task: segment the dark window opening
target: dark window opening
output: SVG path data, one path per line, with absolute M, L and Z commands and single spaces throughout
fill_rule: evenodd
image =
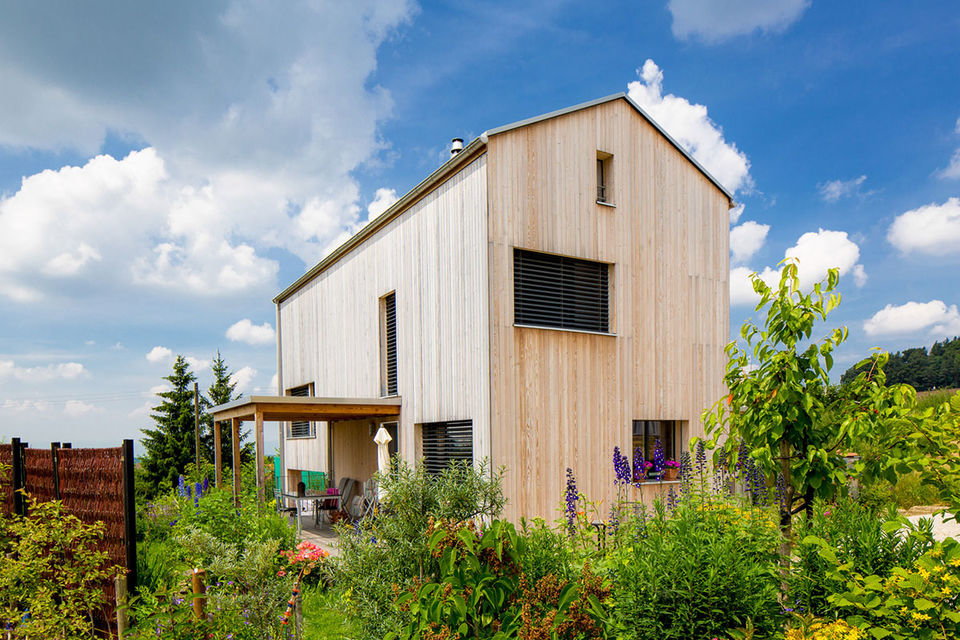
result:
M 680 437 L 679 421 L 669 420 L 634 420 L 632 434 L 633 455 L 635 462 L 635 469 L 637 456 L 641 455 L 645 461 L 653 461 L 658 439 L 663 447 L 665 460 L 677 460 L 677 448 Z
M 432 474 L 439 474 L 453 462 L 459 460 L 472 465 L 473 453 L 472 420 L 460 420 L 443 422 L 425 423 L 421 426 L 423 455 L 423 462 L 428 472 Z
M 515 307 L 515 324 L 600 332 L 609 332 L 609 264 L 518 249 L 514 249 Z
M 397 359 L 397 333 L 395 292 L 383 297 L 383 302 L 384 350 L 383 354 L 384 360 L 383 383 L 384 395 L 393 396 L 398 394 Z
M 314 430 L 314 423 L 307 421 L 294 421 L 290 423 L 289 434 L 289 438 L 299 438 L 312 437 L 315 435 Z M 311 385 L 304 385 L 300 387 L 293 388 L 288 391 L 288 396 L 301 397 L 311 397 Z

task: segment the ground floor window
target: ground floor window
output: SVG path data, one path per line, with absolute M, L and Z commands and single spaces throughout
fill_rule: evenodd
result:
M 645 461 L 653 461 L 656 450 L 658 440 L 664 451 L 665 460 L 677 460 L 677 449 L 681 435 L 680 421 L 672 420 L 633 420 L 632 443 L 634 459 L 642 456 Z
M 424 465 L 429 473 L 441 473 L 452 461 L 459 460 L 472 464 L 473 454 L 472 420 L 460 420 L 443 422 L 425 423 L 421 425 L 422 445 L 422 450 Z

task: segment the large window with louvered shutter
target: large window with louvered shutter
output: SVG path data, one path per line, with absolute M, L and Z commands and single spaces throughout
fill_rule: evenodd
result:
M 604 263 L 518 249 L 514 249 L 515 309 L 515 324 L 607 333 L 609 329 L 609 265 Z
M 398 394 L 397 362 L 397 331 L 396 300 L 395 293 L 391 293 L 381 299 L 382 335 L 382 395 L 389 396 L 394 396 Z
M 306 438 L 315 436 L 314 423 L 307 421 L 295 421 L 290 423 L 288 438 Z M 288 391 L 288 395 L 296 397 L 308 397 L 312 395 L 311 390 L 311 385 L 304 385 L 304 386 L 293 388 Z
M 437 474 L 443 471 L 451 462 L 460 460 L 472 465 L 473 453 L 472 420 L 460 420 L 443 422 L 425 423 L 421 425 L 422 445 L 424 465 L 429 473 Z

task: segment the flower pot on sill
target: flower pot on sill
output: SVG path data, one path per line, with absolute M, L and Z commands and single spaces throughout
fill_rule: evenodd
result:
M 662 479 L 665 481 L 673 481 L 677 480 L 679 473 L 679 469 L 671 467 L 664 469 Z

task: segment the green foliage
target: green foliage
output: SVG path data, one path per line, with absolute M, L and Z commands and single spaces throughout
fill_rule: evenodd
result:
M 779 628 L 782 620 L 778 598 L 779 574 L 777 568 L 779 534 L 774 514 L 770 510 L 747 506 L 717 498 L 707 499 L 680 500 L 673 511 L 658 504 L 651 514 L 642 513 L 629 517 L 620 524 L 602 572 L 611 584 L 611 623 L 617 638 L 625 640 L 710 638 L 727 636 L 729 630 L 751 626 L 756 638 L 769 637 Z
M 938 502 L 946 505 L 953 514 L 960 512 L 960 458 L 957 454 L 957 444 L 960 440 L 960 391 L 942 403 L 924 408 L 917 407 L 911 395 L 894 411 L 888 411 L 883 429 L 872 433 L 870 438 L 865 440 L 861 468 L 868 480 L 882 479 L 894 484 L 901 476 L 912 473 L 919 477 L 921 484 L 936 488 Z
M 829 373 L 833 365 L 833 351 L 848 338 L 846 328 L 835 329 L 819 341 L 810 340 L 817 322 L 825 319 L 841 300 L 834 292 L 840 278 L 837 269 L 829 270 L 826 282 L 815 284 L 810 294 L 801 290 L 796 261 L 785 261 L 778 288 L 773 289 L 754 273 L 752 285 L 761 298 L 756 310 L 767 309 L 763 329 L 747 321 L 740 330 L 750 352 L 733 343 L 726 348 L 729 360 L 724 380 L 731 394 L 703 416 L 714 445 L 721 440 L 730 460 L 736 448 L 743 442 L 760 470 L 767 476 L 769 485 L 777 475 L 784 484 L 780 521 L 785 535 L 784 558 L 789 555 L 793 514 L 811 509 L 816 498 L 831 499 L 847 487 L 847 467 L 842 456 L 855 441 L 876 430 L 881 418 L 880 410 L 901 401 L 910 388 L 887 390 L 882 369 L 886 354 L 876 355 L 870 368 L 840 390 L 829 387 Z
M 924 483 L 920 473 L 913 472 L 899 475 L 894 483 L 881 478 L 869 480 L 865 478 L 861 481 L 857 499 L 860 503 L 869 508 L 878 509 L 893 505 L 900 509 L 906 510 L 918 505 L 935 505 L 939 503 L 939 494 L 936 487 Z
M 400 624 L 405 616 L 392 605 L 397 590 L 409 588 L 414 579 L 422 580 L 438 571 L 438 561 L 430 554 L 424 534 L 432 519 L 463 520 L 473 517 L 497 517 L 504 504 L 500 472 L 491 473 L 484 463 L 476 467 L 456 463 L 437 476 L 430 474 L 421 466 L 413 467 L 398 457 L 393 459 L 389 474 L 379 479 L 386 496 L 378 513 L 353 527 L 340 526 L 340 555 L 332 565 L 332 577 L 343 595 L 346 612 L 367 637 L 380 637 Z
M 831 555 L 827 546 L 820 549 L 827 561 L 832 564 L 838 578 L 845 580 L 845 588 L 829 597 L 830 602 L 843 612 L 848 622 L 867 631 L 872 638 L 896 640 L 946 640 L 960 637 L 960 611 L 957 606 L 960 589 L 960 545 L 952 538 L 936 545 L 909 566 L 892 568 L 889 576 L 861 573 Z
M 302 592 L 301 597 L 304 625 L 303 640 L 351 640 L 359 637 L 358 630 L 351 620 L 343 615 L 341 603 L 336 592 L 319 587 L 306 587 Z
M 173 488 L 179 476 L 185 473 L 188 464 L 195 461 L 195 432 L 193 384 L 196 379 L 185 359 L 178 355 L 173 365 L 173 373 L 163 378 L 170 383 L 170 390 L 158 393 L 162 403 L 155 407 L 151 416 L 156 428 L 142 430 L 144 437 L 140 439 L 145 451 L 141 461 L 142 473 L 138 480 L 143 482 L 142 489 L 147 496 L 153 496 Z
M 913 527 L 910 522 L 897 516 L 893 508 L 881 514 L 850 499 L 833 504 L 818 504 L 813 520 L 805 530 L 810 533 L 796 549 L 796 556 L 790 579 L 790 595 L 793 608 L 822 616 L 836 614 L 836 610 L 828 601 L 828 596 L 842 586 L 834 578 L 833 564 L 825 560 L 820 550 L 828 547 L 837 561 L 862 574 L 875 574 L 886 578 L 896 566 L 909 566 L 933 545 L 929 519 L 924 527 Z
M 530 540 L 518 534 L 511 523 L 496 520 L 479 530 L 473 523 L 434 521 L 428 531 L 430 552 L 439 559 L 439 578 L 407 590 L 398 597 L 396 603 L 400 609 L 409 612 L 410 622 L 397 633 L 388 633 L 384 640 L 434 638 L 489 638 L 499 640 L 514 638 L 599 638 L 602 634 L 598 619 L 603 616 L 602 598 L 606 595 L 595 576 L 586 571 L 580 580 L 573 582 L 548 574 L 535 581 L 523 573 L 522 558 L 527 555 Z
M 898 383 L 908 384 L 920 391 L 935 389 L 947 389 L 960 387 L 960 336 L 935 343 L 928 351 L 925 347 L 912 348 L 892 354 L 886 369 L 888 380 L 891 384 Z M 845 372 L 841 381 L 846 382 L 855 378 L 860 370 L 860 365 L 855 365 Z
M 123 570 L 119 567 L 109 566 L 106 552 L 98 550 L 104 531 L 103 524 L 89 525 L 66 513 L 59 501 L 40 503 L 29 501 L 28 517 L 0 518 L 0 555 L 4 558 L 0 565 L 0 626 L 11 628 L 16 638 L 57 639 L 89 638 L 94 636 L 93 615 L 107 603 L 103 587 Z

